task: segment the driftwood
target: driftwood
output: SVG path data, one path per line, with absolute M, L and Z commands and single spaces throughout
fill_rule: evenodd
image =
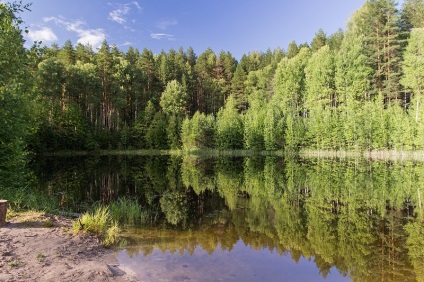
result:
M 58 211 L 57 214 L 60 215 L 68 217 L 72 217 L 77 218 L 81 216 L 81 213 L 70 212 L 62 211 Z

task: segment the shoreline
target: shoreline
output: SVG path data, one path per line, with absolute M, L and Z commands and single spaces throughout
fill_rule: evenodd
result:
M 76 234 L 71 233 L 72 221 L 65 217 L 37 212 L 23 212 L 9 218 L 7 224 L 0 228 L 0 281 L 120 281 L 137 281 L 131 270 L 123 269 L 117 261 L 114 250 L 103 247 L 97 237 L 86 234 Z
M 299 156 L 305 158 L 357 158 L 375 160 L 387 160 L 400 161 L 407 160 L 424 161 L 424 150 L 418 150 L 351 150 L 324 150 L 303 148 L 296 152 L 290 152 L 282 150 L 271 151 L 261 150 L 260 151 L 239 149 L 235 150 L 209 149 L 172 150 L 160 150 L 138 149 L 105 150 L 91 151 L 68 151 L 46 152 L 40 154 L 41 157 L 66 157 L 89 156 L 151 156 L 168 155 L 194 157 L 207 157 L 238 156 L 265 156 L 288 157 Z

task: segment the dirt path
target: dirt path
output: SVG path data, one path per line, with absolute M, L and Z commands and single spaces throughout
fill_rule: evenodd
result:
M 69 219 L 37 213 L 22 214 L 15 218 L 10 219 L 10 223 L 0 229 L 0 281 L 137 281 L 130 270 L 120 268 L 112 250 L 103 248 L 96 238 L 86 235 L 72 235 L 70 231 L 71 223 Z

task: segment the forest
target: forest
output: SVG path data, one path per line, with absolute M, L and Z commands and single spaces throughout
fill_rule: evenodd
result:
M 35 42 L 31 48 L 24 47 L 22 26 L 24 22 L 20 15 L 30 9 L 30 5 L 16 3 L 0 5 L 0 159 L 3 167 L 1 174 L 4 183 L 18 183 L 23 174 L 9 173 L 19 171 L 28 153 L 110 149 L 236 149 L 298 152 L 302 149 L 359 151 L 372 150 L 424 150 L 424 112 L 422 98 L 424 94 L 424 0 L 406 0 L 399 9 L 394 0 L 368 0 L 349 19 L 345 30 L 340 30 L 329 36 L 320 28 L 310 43 L 299 44 L 293 41 L 284 49 L 250 52 L 238 60 L 228 51 L 217 53 L 209 48 L 198 56 L 191 47 L 154 54 L 148 49 L 139 50 L 131 47 L 125 52 L 105 41 L 96 51 L 89 45 L 73 44 L 69 40 L 63 45 L 42 46 L 42 42 Z

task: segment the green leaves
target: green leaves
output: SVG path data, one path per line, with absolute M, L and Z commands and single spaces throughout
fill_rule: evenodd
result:
M 26 156 L 25 149 L 26 145 L 24 140 L 30 132 L 31 126 L 31 119 L 29 113 L 31 107 L 29 99 L 31 78 L 29 80 L 26 65 L 26 59 L 21 32 L 19 25 L 22 21 L 15 14 L 27 9 L 27 5 L 23 6 L 18 3 L 14 2 L 8 6 L 0 2 L 0 164 L 0 190 L 8 188 L 20 188 L 24 186 L 26 178 L 25 170 Z
M 176 80 L 171 80 L 173 81 L 168 82 L 160 100 L 160 104 L 165 114 L 170 115 L 183 116 L 186 112 L 188 96 L 184 87 Z

